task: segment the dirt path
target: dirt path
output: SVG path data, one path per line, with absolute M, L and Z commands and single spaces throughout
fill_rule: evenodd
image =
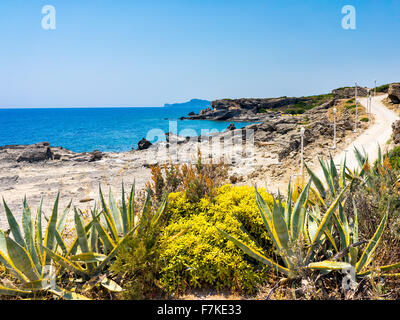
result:
M 354 147 L 361 151 L 365 150 L 371 162 L 374 162 L 378 156 L 378 146 L 379 144 L 384 152 L 387 146 L 386 142 L 390 139 L 392 132 L 391 126 L 393 122 L 400 119 L 397 113 L 389 109 L 383 104 L 383 101 L 388 95 L 381 95 L 372 98 L 371 112 L 374 117 L 374 122 L 372 126 L 365 130 L 360 136 L 347 146 L 345 150 L 335 155 L 334 158 L 335 164 L 340 164 L 346 156 L 346 164 L 348 168 L 352 170 L 358 167 L 358 163 L 354 153 Z M 322 167 L 318 166 L 314 171 L 319 177 L 323 177 Z M 361 98 L 360 101 L 361 105 L 367 106 L 367 98 Z

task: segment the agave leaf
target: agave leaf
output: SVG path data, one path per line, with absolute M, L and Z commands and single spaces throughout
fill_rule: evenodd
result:
M 281 247 L 285 249 L 288 249 L 289 243 L 289 236 L 287 227 L 286 223 L 284 219 L 284 211 L 279 208 L 276 203 L 274 198 L 273 203 L 274 203 L 273 212 L 273 223 L 275 231 L 278 237 L 279 242 Z
M 322 159 L 319 159 L 320 164 L 323 171 L 324 176 L 327 184 L 329 188 L 330 192 L 333 197 L 335 197 L 335 189 L 333 181 L 331 176 L 328 170 L 326 165 Z
M 130 230 L 134 227 L 135 223 L 135 212 L 134 214 L 135 206 L 134 200 L 135 194 L 135 180 L 134 183 L 132 185 L 128 203 L 127 211 L 128 215 L 129 229 Z
M 95 271 L 94 274 L 97 274 L 103 270 L 104 268 L 115 255 L 118 251 L 119 249 L 126 241 L 136 230 L 137 227 L 135 227 L 126 234 L 116 245 L 107 256 L 98 266 Z
M 15 288 L 7 287 L 0 285 L 0 295 L 11 296 L 25 296 L 31 294 L 31 292 L 29 291 L 17 289 Z
M 76 229 L 78 240 L 79 245 L 81 249 L 81 252 L 84 253 L 89 252 L 89 247 L 87 239 L 86 231 L 84 227 L 83 222 L 76 208 L 74 208 L 75 215 L 74 216 Z
M 42 247 L 43 243 L 42 232 L 42 222 L 41 224 L 42 208 L 43 198 L 41 198 L 41 201 L 38 209 L 37 212 L 35 223 L 34 232 L 35 232 L 34 239 L 34 243 L 36 251 L 36 252 L 41 263 L 43 263 L 43 252 Z
M 106 252 L 108 252 L 112 250 L 114 248 L 115 244 L 111 237 L 109 235 L 100 223 L 99 223 L 98 219 L 95 219 L 93 222 L 94 227 L 96 228 L 99 236 L 105 248 Z
M 29 254 L 24 247 L 21 246 L 15 241 L 9 237 L 5 237 L 6 242 L 9 261 L 12 261 L 12 266 L 23 274 L 25 275 L 25 277 L 31 281 L 34 280 L 38 280 L 40 277 L 37 269 Z
M 26 289 L 32 291 L 41 291 L 50 289 L 54 283 L 53 280 L 54 279 L 45 278 L 41 278 L 41 279 L 24 283 L 23 285 L 23 289 Z
M 93 225 L 92 229 L 91 227 L 90 238 L 90 251 L 93 252 L 98 252 L 99 250 L 98 246 L 99 242 L 99 236 L 96 227 Z
M 289 180 L 287 196 L 287 202 L 284 215 L 288 231 L 289 229 L 290 231 L 290 225 L 292 210 L 292 194 L 291 181 L 291 177 Z
M 372 256 L 380 241 L 387 222 L 388 214 L 386 213 L 382 219 L 380 224 L 374 235 L 363 252 L 359 261 L 356 266 L 356 273 L 361 272 L 362 268 L 370 264 L 372 257 Z
M 1 251 L 4 255 L 4 256 L 8 258 L 7 248 L 6 237 L 5 233 L 4 232 L 0 230 L 0 253 Z
M 104 261 L 107 257 L 106 255 L 94 252 L 85 252 L 87 253 L 83 253 L 75 255 L 71 257 L 71 261 L 76 262 L 91 263 L 95 263 Z
M 68 248 L 67 256 L 70 255 L 75 255 L 79 246 L 79 240 L 77 236 L 72 243 L 69 249 Z M 95 219 L 93 219 L 84 227 L 86 234 L 87 234 L 94 224 Z M 98 218 L 101 214 L 101 213 L 96 217 Z
M 305 187 L 297 200 L 297 201 L 294 207 L 291 219 L 291 239 L 294 240 L 298 238 L 302 232 L 303 231 L 304 219 L 304 213 L 305 207 L 307 204 L 311 182 L 311 180 L 310 180 Z
M 336 245 L 334 238 L 328 228 L 325 228 L 324 233 L 327 238 L 331 244 L 333 248 L 336 252 L 339 252 L 339 250 Z
M 265 202 L 261 195 L 259 193 L 257 189 L 257 187 L 255 187 L 255 191 L 256 201 L 261 213 L 263 219 L 265 224 L 268 224 L 268 227 L 269 229 L 272 224 L 272 212 L 270 208 Z
M 367 159 L 364 157 L 356 147 L 354 147 L 355 150 L 354 151 L 356 158 L 360 167 L 362 168 L 366 162 Z
M 358 233 L 358 212 L 354 199 L 352 199 L 354 215 L 353 230 L 353 243 L 357 243 L 359 240 Z
M 39 264 L 38 263 L 38 259 L 34 245 L 34 238 L 33 227 L 31 211 L 28 205 L 25 197 L 23 202 L 23 206 L 22 223 L 24 232 L 26 248 L 30 255 L 35 265 Z
M 164 212 L 167 206 L 168 196 L 167 194 L 164 200 L 163 200 L 161 204 L 157 210 L 155 214 L 152 218 L 152 224 L 155 225 L 157 224 L 160 218 Z
M 112 292 L 122 292 L 123 290 L 117 283 L 112 280 L 108 278 L 104 278 L 101 282 L 101 285 L 108 290 Z
M 278 250 L 282 250 L 283 249 L 280 245 L 279 239 L 274 228 L 272 218 L 272 214 L 271 210 L 264 200 L 258 192 L 257 188 L 255 188 L 256 200 L 262 219 L 271 239 L 274 242 L 275 246 Z
M 318 228 L 318 223 L 314 215 L 309 212 L 308 211 L 308 216 L 307 214 L 308 219 L 308 223 L 307 227 L 310 240 L 310 242 L 311 242 L 313 238 L 314 238 Z M 314 211 L 314 208 L 313 209 Z
M 60 247 L 63 252 L 63 254 L 65 254 L 66 255 L 68 251 L 66 243 L 64 241 L 62 236 L 58 230 L 56 230 L 56 235 L 55 233 L 57 245 L 58 244 Z
M 331 153 L 330 156 L 330 167 L 331 177 L 334 184 L 335 190 L 335 191 L 339 188 L 338 181 L 338 173 L 334 162 Z
M 104 197 L 100 185 L 99 187 L 99 191 L 101 202 L 102 202 L 103 210 L 106 222 L 109 229 L 114 240 L 117 241 L 119 240 L 119 237 L 116 225 L 114 219 L 113 219 L 110 211 L 104 199 Z
M 57 222 L 57 226 L 56 227 L 59 233 L 63 233 L 62 232 L 64 229 L 66 222 L 68 214 L 69 213 L 72 202 L 72 200 L 71 200 L 59 218 Z
M 308 264 L 307 268 L 311 269 L 326 270 L 340 270 L 352 268 L 352 267 L 349 263 L 336 261 L 323 261 L 321 262 L 317 262 Z
M 311 255 L 313 247 L 318 243 L 323 233 L 324 234 L 325 233 L 325 229 L 327 225 L 329 219 L 336 209 L 342 197 L 347 189 L 347 185 L 336 198 L 329 208 L 326 212 L 320 224 L 309 249 L 307 255 L 308 257 L 307 261 Z
M 22 282 L 29 281 L 21 272 L 21 271 L 16 268 L 8 255 L 7 246 L 6 236 L 3 231 L 0 230 L 0 262 L 17 278 Z
M 290 270 L 276 263 L 271 259 L 261 254 L 248 246 L 239 240 L 231 236 L 227 233 L 217 228 L 220 233 L 229 240 L 231 241 L 245 253 L 251 257 L 264 264 L 287 276 L 290 276 Z
M 125 235 L 129 230 L 129 219 L 126 204 L 125 199 L 125 195 L 124 184 L 122 181 L 122 209 L 121 216 L 122 214 L 123 229 Z
M 397 263 L 389 265 L 381 266 L 380 265 L 379 270 L 383 272 L 388 271 L 395 269 L 400 268 L 400 262 L 397 262 Z
M 109 205 L 110 211 L 114 221 L 116 227 L 119 234 L 125 234 L 124 232 L 123 225 L 122 216 L 115 199 L 110 187 L 109 192 Z
M 351 246 L 350 246 L 349 250 L 349 254 L 350 258 L 349 261 L 351 265 L 355 267 L 357 262 L 358 250 L 358 248 Z
M 145 225 L 146 225 L 147 220 L 148 222 L 148 217 L 150 213 L 150 191 L 148 188 L 146 198 L 144 203 L 141 218 L 144 223 L 142 224 Z M 141 227 L 138 228 L 141 229 Z
M 339 248 L 343 250 L 343 249 L 348 247 L 349 246 L 348 235 L 342 223 L 335 213 L 331 216 L 333 216 L 335 223 L 339 232 L 340 243 L 340 247 Z M 346 259 L 346 262 L 348 262 L 348 256 Z
M 15 240 L 20 246 L 25 247 L 25 243 L 22 235 L 20 227 L 11 211 L 7 205 L 3 197 L 3 202 L 9 226 L 12 234 Z
M 309 167 L 305 164 L 307 170 L 310 176 L 312 181 L 320 194 L 322 198 L 326 198 L 326 192 L 324 187 L 321 181 Z
M 60 255 L 45 247 L 43 247 L 44 250 L 47 254 L 50 257 L 56 262 L 63 267 L 85 278 L 89 277 L 89 273 L 84 269 L 77 264 L 76 264 L 64 257 Z
M 76 229 L 78 240 L 79 246 L 83 254 L 89 252 L 89 247 L 87 235 L 82 219 L 75 207 L 74 209 L 75 213 L 75 217 L 74 215 Z M 88 263 L 88 268 L 90 273 L 94 268 L 95 266 L 91 263 Z
M 56 287 L 48 291 L 56 295 L 65 300 L 90 300 L 90 299 L 84 296 L 61 288 L 57 286 Z
M 60 195 L 58 192 L 53 208 L 52 213 L 49 220 L 46 230 L 43 245 L 50 250 L 53 250 L 55 245 L 56 233 L 56 227 L 58 216 L 58 211 L 59 195 Z M 44 260 L 44 264 L 46 265 L 50 263 L 50 259 L 46 254 L 46 252 L 43 253 Z
M 339 188 L 343 188 L 345 186 L 346 182 L 346 155 L 342 163 L 341 161 L 340 169 L 339 184 Z

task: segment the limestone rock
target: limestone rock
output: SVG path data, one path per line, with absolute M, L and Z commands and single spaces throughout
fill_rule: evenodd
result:
M 42 142 L 34 145 L 27 146 L 18 157 L 17 160 L 19 162 L 35 162 L 44 161 L 48 160 L 53 159 L 53 154 L 51 150 L 50 146 L 48 142 Z
M 393 143 L 398 144 L 400 144 L 400 120 L 396 120 L 392 125 L 392 132 Z
M 400 83 L 391 83 L 388 90 L 388 97 L 392 103 L 397 104 L 399 104 L 400 102 Z

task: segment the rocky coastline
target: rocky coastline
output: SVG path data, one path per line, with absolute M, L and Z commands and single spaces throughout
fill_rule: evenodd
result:
M 252 124 L 240 129 L 227 122 L 227 129 L 223 132 L 213 134 L 209 136 L 189 137 L 178 136 L 167 132 L 165 141 L 153 144 L 142 141 L 137 148 L 124 152 L 104 152 L 98 151 L 77 153 L 58 146 L 53 146 L 48 142 L 43 142 L 32 145 L 10 145 L 0 147 L 0 196 L 4 197 L 11 209 L 22 213 L 22 200 L 26 195 L 33 209 L 38 206 L 42 197 L 44 198 L 43 207 L 46 213 L 50 211 L 57 193 L 61 193 L 60 208 L 67 205 L 72 198 L 73 205 L 87 211 L 98 199 L 98 189 L 101 184 L 106 191 L 110 187 L 119 198 L 122 182 L 128 185 L 136 181 L 137 190 L 143 190 L 151 178 L 151 166 L 176 161 L 180 163 L 194 162 L 199 148 L 205 161 L 224 161 L 228 163 L 229 175 L 228 182 L 255 184 L 266 187 L 272 193 L 276 192 L 280 185 L 284 186 L 289 178 L 289 174 L 297 171 L 300 147 L 300 128 L 305 127 L 305 160 L 310 163 L 316 161 L 316 154 L 322 157 L 328 157 L 331 152 L 333 133 L 333 107 L 338 108 L 337 129 L 338 152 L 366 127 L 370 124 L 359 121 L 359 133 L 353 133 L 354 119 L 352 109 L 345 108 L 343 100 L 330 97 L 325 102 L 301 114 L 295 115 L 286 114 L 280 110 L 264 112 L 258 119 L 260 123 Z M 221 145 L 233 137 L 239 138 L 239 145 L 226 145 L 218 152 L 208 152 L 211 140 Z M 254 121 L 248 114 L 252 115 L 254 108 L 243 108 L 243 114 L 226 119 L 233 122 L 238 118 Z M 277 105 L 285 104 L 289 100 L 275 100 L 265 99 Z M 0 214 L 0 225 L 6 224 L 5 214 Z M 259 102 L 256 98 L 246 102 L 249 106 Z M 242 143 L 249 135 L 251 146 Z M 363 111 L 361 107 L 358 114 L 363 117 Z

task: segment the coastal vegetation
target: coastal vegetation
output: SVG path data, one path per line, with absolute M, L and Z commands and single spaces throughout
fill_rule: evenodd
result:
M 73 209 L 74 225 L 72 230 L 66 226 L 67 217 L 71 209 L 69 205 L 59 214 L 59 196 L 55 201 L 51 214 L 47 217 L 39 206 L 35 216 L 25 199 L 21 227 L 4 200 L 4 205 L 10 229 L 0 232 L 0 254 L 2 282 L 0 292 L 2 296 L 44 299 L 149 299 L 178 296 L 197 289 L 227 290 L 251 297 L 264 291 L 268 292 L 268 298 L 281 299 L 343 299 L 398 298 L 398 277 L 400 245 L 398 209 L 400 205 L 399 164 L 399 151 L 398 147 L 384 156 L 380 150 L 377 162 L 370 163 L 367 155 L 355 150 L 360 169 L 352 171 L 343 162 L 338 169 L 332 159 L 319 161 L 325 178 L 323 182 L 307 167 L 307 176 L 289 183 L 286 195 L 271 195 L 261 188 L 224 184 L 226 177 L 222 164 L 204 164 L 200 157 L 193 166 L 177 166 L 167 165 L 162 168 L 153 167 L 153 179 L 144 197 L 136 196 L 134 184 L 126 194 L 123 184 L 122 197 L 118 202 L 110 190 L 107 198 L 99 188 L 99 203 L 88 212 Z

